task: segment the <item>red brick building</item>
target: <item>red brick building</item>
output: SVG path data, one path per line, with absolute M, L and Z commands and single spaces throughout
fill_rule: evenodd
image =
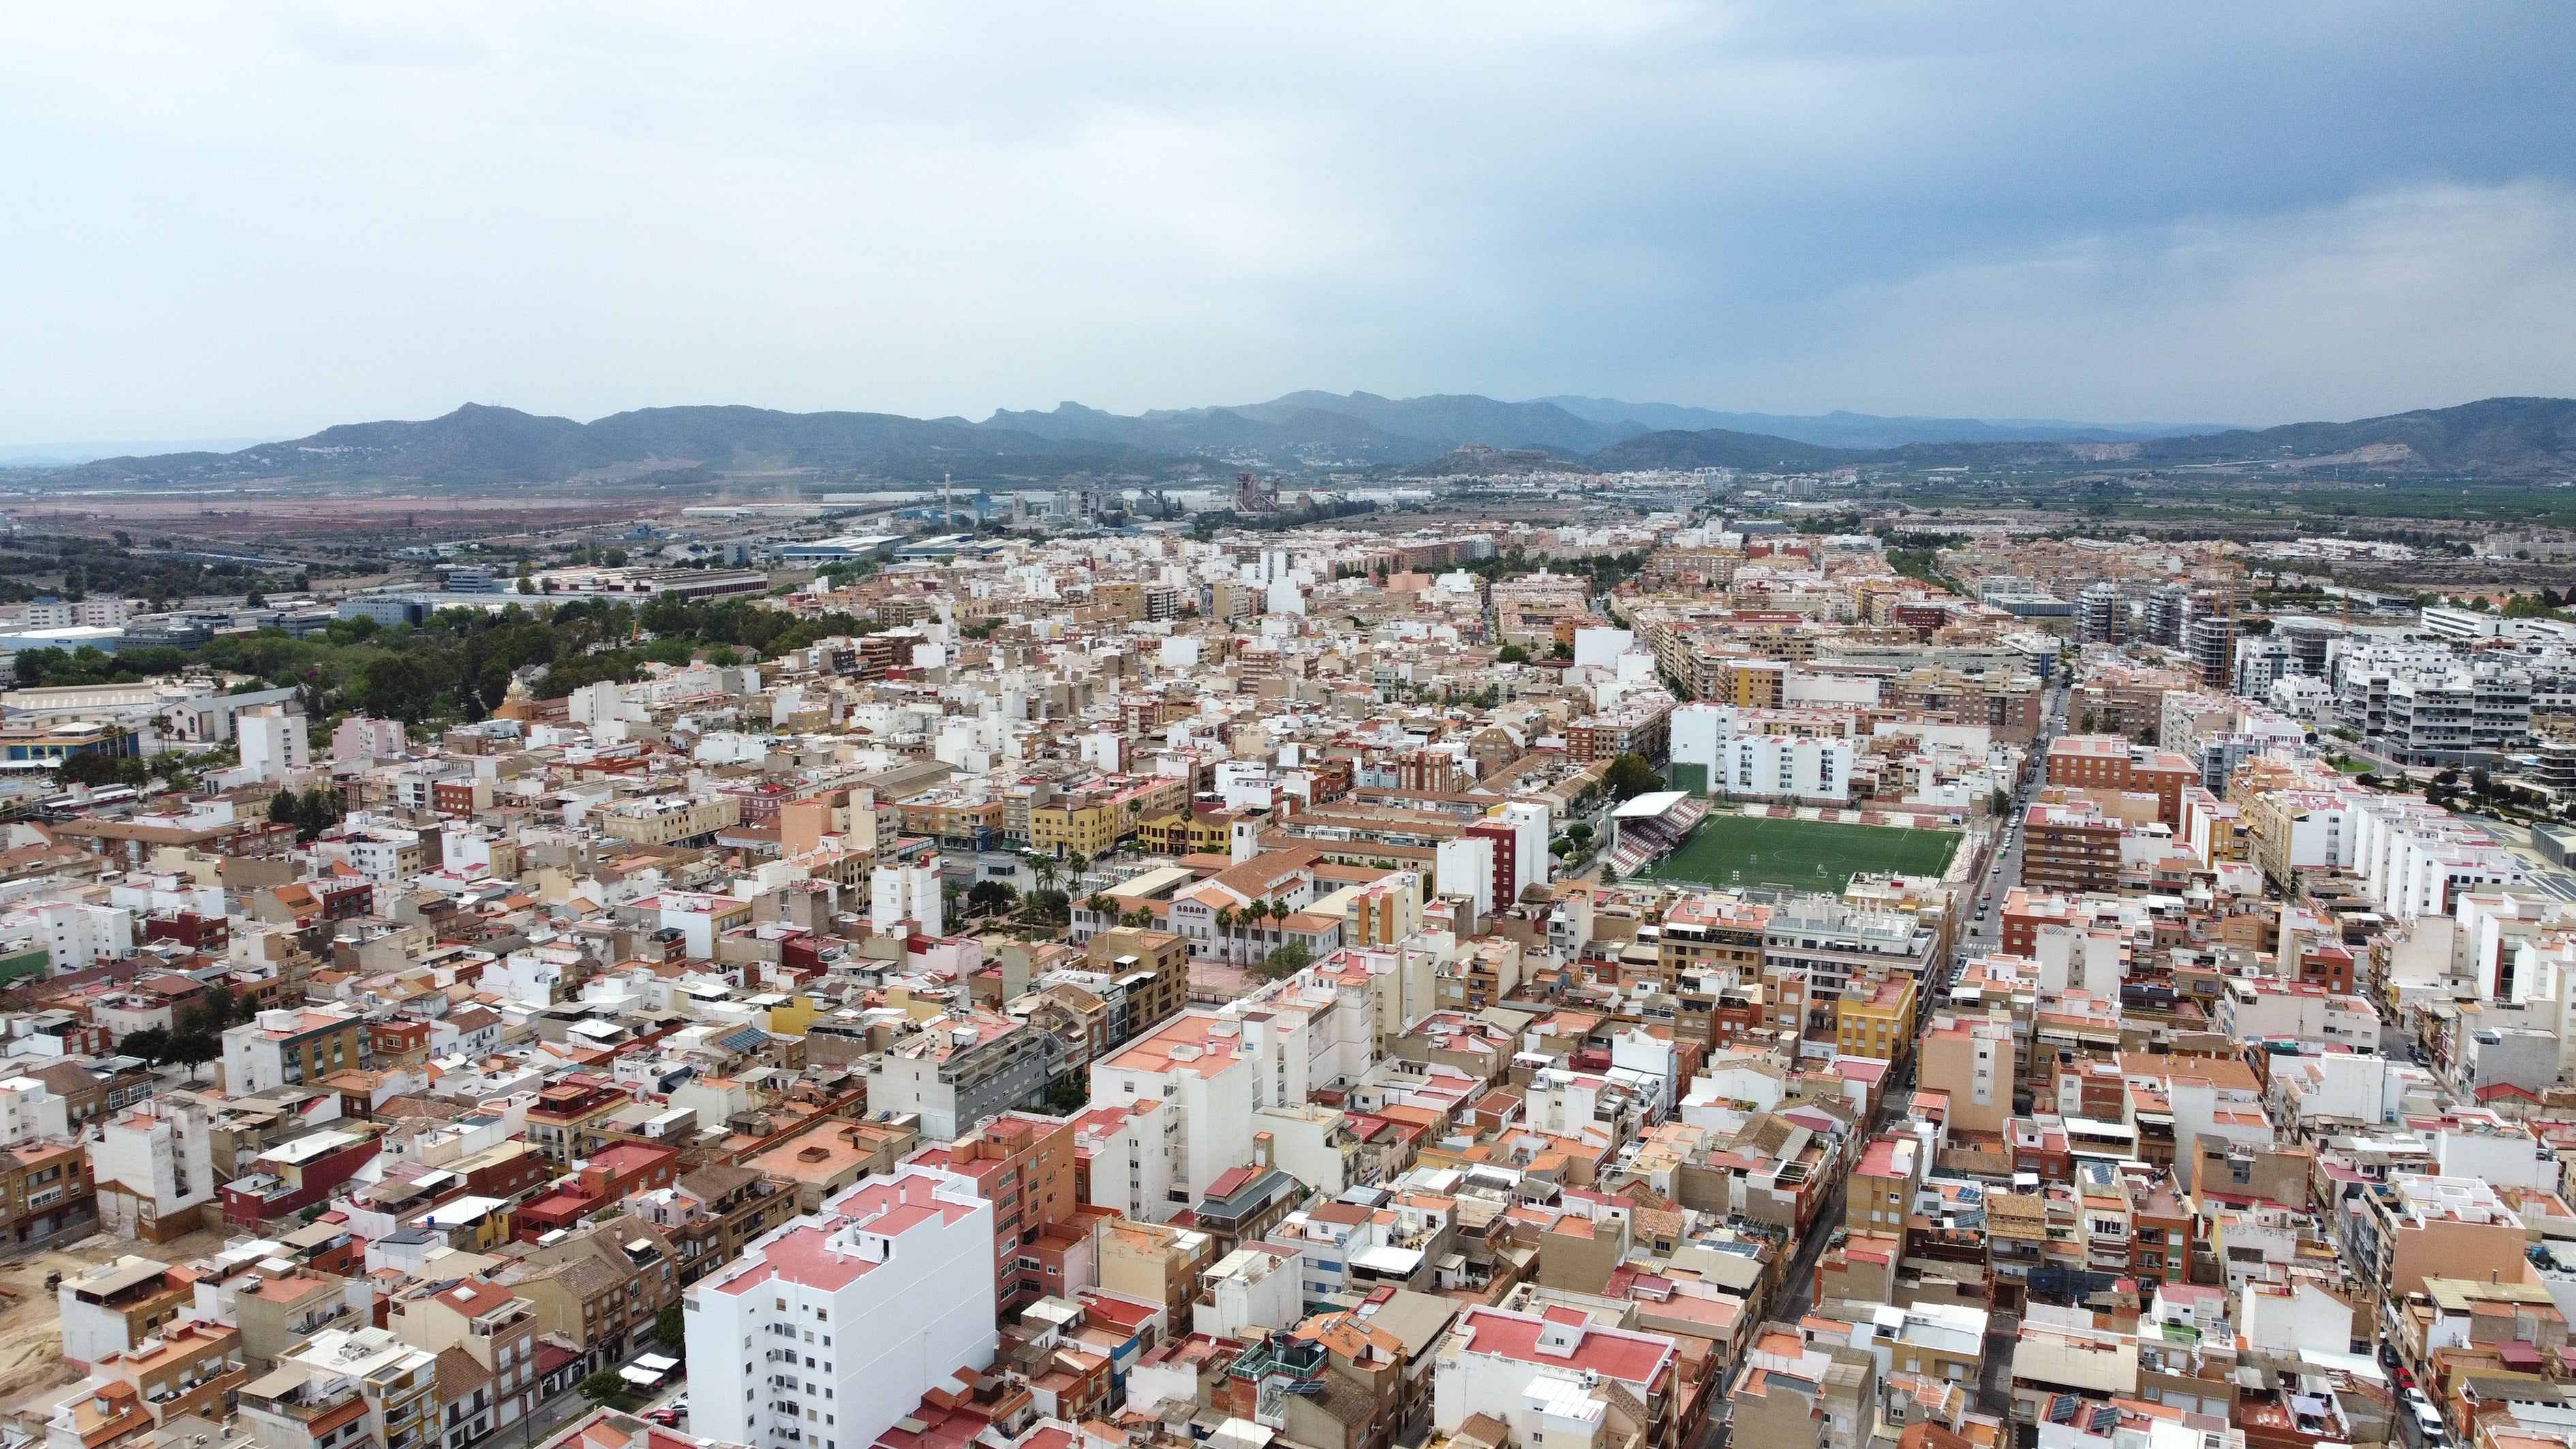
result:
M 978 1195 L 994 1206 L 997 1309 L 1004 1321 L 1040 1297 L 1063 1292 L 1064 1280 L 1047 1283 L 1040 1248 L 1049 1228 L 1072 1224 L 1079 1216 L 1081 1200 L 1076 1182 L 1075 1120 L 1015 1111 L 1004 1113 L 954 1141 L 925 1147 L 906 1160 L 940 1168 L 974 1181 Z M 1066 1243 L 1053 1247 L 1060 1275 Z M 1040 1263 L 1035 1270 L 1023 1266 L 1023 1258 Z

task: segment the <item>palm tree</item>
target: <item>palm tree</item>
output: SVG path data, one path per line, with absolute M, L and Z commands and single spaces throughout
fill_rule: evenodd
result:
M 1058 875 L 1058 865 L 1051 855 L 1036 855 L 1030 864 L 1040 891 L 1051 889 Z
M 1114 912 L 1114 904 L 1113 899 L 1104 893 L 1095 892 L 1085 902 L 1086 906 L 1098 916 L 1107 917 Z
M 1234 911 L 1229 907 L 1220 906 L 1214 913 L 1215 921 L 1220 937 L 1226 948 L 1226 959 L 1231 962 L 1233 955 L 1231 934 L 1235 916 Z
M 1072 878 L 1077 884 L 1088 869 L 1091 862 L 1088 856 L 1079 852 L 1071 853 L 1067 863 Z

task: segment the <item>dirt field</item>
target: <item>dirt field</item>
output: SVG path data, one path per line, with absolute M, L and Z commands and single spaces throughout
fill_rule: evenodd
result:
M 60 1272 L 68 1279 L 131 1251 L 163 1263 L 178 1263 L 209 1255 L 222 1249 L 226 1237 L 222 1233 L 198 1232 L 158 1246 L 133 1244 L 103 1233 L 40 1251 L 0 1267 L 0 1405 L 11 1405 L 40 1390 L 74 1381 L 79 1375 L 64 1362 L 57 1298 L 45 1285 L 49 1275 Z

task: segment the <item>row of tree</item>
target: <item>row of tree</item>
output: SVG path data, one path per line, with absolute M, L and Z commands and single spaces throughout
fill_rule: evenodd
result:
M 343 813 L 338 795 L 330 789 L 318 787 L 302 792 L 283 788 L 270 799 L 267 815 L 272 822 L 296 826 L 299 842 L 310 842 L 341 819 Z
M 255 1008 L 235 997 L 229 989 L 220 985 L 209 988 L 201 1002 L 178 1010 L 171 1028 L 148 1027 L 128 1034 L 117 1043 L 120 1054 L 141 1058 L 155 1066 L 176 1064 L 189 1066 L 192 1081 L 201 1065 L 215 1060 L 221 1053 L 221 1033 L 228 1027 L 249 1019 Z

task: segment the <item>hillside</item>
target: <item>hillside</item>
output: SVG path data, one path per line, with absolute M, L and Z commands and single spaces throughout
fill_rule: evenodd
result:
M 838 412 L 800 414 L 722 406 L 647 409 L 612 415 L 589 424 L 470 403 L 436 419 L 339 425 L 305 438 L 222 454 L 198 453 L 107 459 L 65 471 L 72 478 L 146 483 L 280 477 L 386 477 L 469 482 L 558 481 L 595 470 L 658 463 L 737 471 L 797 467 L 856 472 L 905 481 L 927 481 L 951 472 L 962 482 L 1104 473 L 1158 476 L 1180 461 L 1167 455 L 1099 441 L 1052 439 L 950 419 L 929 421 L 885 414 Z
M 2110 426 L 2047 420 L 2012 420 L 1874 415 L 1844 411 L 1813 415 L 1720 412 L 1702 408 L 1585 397 L 1540 398 L 1595 423 L 1632 424 L 1654 431 L 1695 431 L 1720 429 L 1768 435 L 1821 446 L 1860 449 L 1896 448 L 1912 443 L 2067 442 L 2112 442 L 2223 431 L 2216 425 Z
M 1234 407 L 1149 412 L 1128 418 L 1066 401 L 1049 413 L 998 411 L 981 427 L 1016 431 L 1051 440 L 1100 442 L 1171 453 L 1246 454 L 1314 462 L 1400 463 L 1426 458 L 1440 451 L 1433 442 L 1391 434 L 1355 417 L 1316 409 L 1290 407 L 1259 418 Z
M 1406 469 L 1422 476 L 1560 467 L 1575 459 L 1597 471 L 1724 467 L 1758 472 L 1844 467 L 2065 469 L 2223 464 L 2506 479 L 2576 475 L 2576 400 L 2506 397 L 2348 422 L 2316 422 L 2188 436 L 1922 439 L 1884 448 L 1843 447 L 1729 427 L 1643 429 L 1637 418 L 1589 419 L 1554 402 L 1508 403 L 1462 394 L 1403 399 L 1305 392 L 1259 404 L 1117 415 L 1067 402 L 1048 412 L 998 412 L 981 423 L 862 412 L 789 413 L 748 407 L 704 406 L 643 409 L 582 422 L 471 403 L 439 418 L 337 425 L 308 437 L 238 450 L 104 459 L 50 474 L 71 484 L 116 486 L 290 478 L 384 478 L 493 483 L 557 481 L 607 470 L 642 472 L 695 467 L 714 473 L 807 469 L 851 477 L 983 484 L 1080 478 L 1145 481 L 1202 476 L 1235 465 Z M 1942 422 L 1837 415 L 1862 434 L 1879 424 Z M 1658 405 L 1635 409 L 1661 421 L 1702 412 Z M 1588 411 L 1629 408 L 1607 399 L 1568 399 Z
M 1444 477 L 1525 475 L 1547 473 L 1592 474 L 1599 470 L 1545 449 L 1497 449 L 1478 443 L 1469 443 L 1430 461 L 1414 464 L 1402 470 L 1404 476 L 1421 478 Z
M 1667 431 L 1642 434 L 1604 448 L 1586 460 L 1603 471 L 1717 467 L 1756 471 L 1833 469 L 1873 461 L 1883 456 L 1865 451 L 1820 447 L 1778 437 L 1720 429 Z
M 2237 430 L 2196 437 L 2158 440 L 2140 445 L 2139 460 L 2151 463 L 2300 460 L 2318 463 L 2345 462 L 2388 470 L 2510 477 L 2576 470 L 2576 400 L 2528 397 L 2490 399 L 2448 408 L 2419 410 L 2344 423 L 2300 423 L 2256 431 Z

